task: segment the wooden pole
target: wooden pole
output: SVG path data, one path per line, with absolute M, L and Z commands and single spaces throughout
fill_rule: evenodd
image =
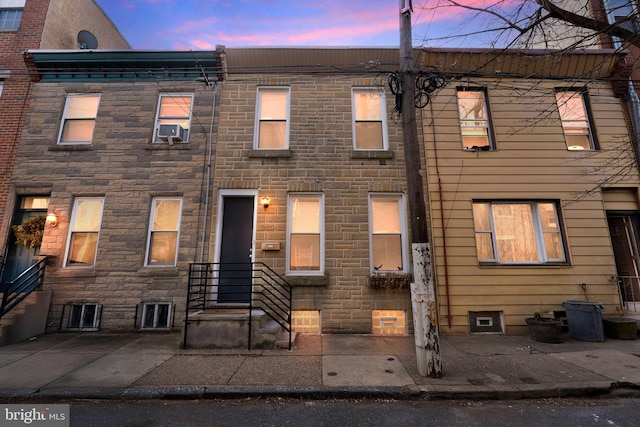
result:
M 418 371 L 420 375 L 435 378 L 442 378 L 442 362 L 440 356 L 440 351 L 435 287 L 424 196 L 423 173 L 420 162 L 419 143 L 417 133 L 415 98 L 415 75 L 413 67 L 413 56 L 411 25 L 412 0 L 400 0 L 400 73 L 402 96 L 401 110 L 410 217 L 414 281 L 411 285 L 411 296 Z

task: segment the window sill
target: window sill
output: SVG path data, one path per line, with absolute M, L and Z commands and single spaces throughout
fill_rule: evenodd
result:
M 471 147 L 463 147 L 463 151 L 471 152 L 488 151 L 495 151 L 495 149 L 490 146 L 475 146 Z
M 175 277 L 179 276 L 179 272 L 176 266 L 145 266 L 138 270 L 137 275 L 139 277 Z
M 486 267 L 519 268 L 532 268 L 551 267 L 555 268 L 562 267 L 571 267 L 571 264 L 568 262 L 544 263 L 510 263 L 510 264 L 490 262 L 479 262 L 479 267 Z
M 351 159 L 394 159 L 394 152 L 387 150 L 351 150 Z
M 91 144 L 55 144 L 57 145 L 52 145 L 48 147 L 48 151 L 90 151 L 95 149 Z
M 288 158 L 292 157 L 292 153 L 290 149 L 250 149 L 248 157 L 251 158 Z
M 93 265 L 89 267 L 65 267 L 52 271 L 51 273 L 47 272 L 47 274 L 50 274 L 55 277 L 60 278 L 71 278 L 94 277 L 98 276 Z
M 290 275 L 285 275 L 285 279 L 289 283 L 295 287 L 314 286 L 328 286 L 328 276 L 324 275 L 312 276 Z
M 147 145 L 146 149 L 151 151 L 160 150 L 191 150 L 191 147 L 188 142 L 179 142 L 171 144 L 167 142 L 153 142 Z

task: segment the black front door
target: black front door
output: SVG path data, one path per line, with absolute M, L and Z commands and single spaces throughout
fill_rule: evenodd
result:
M 251 297 L 252 281 L 252 248 L 254 211 L 255 201 L 253 196 L 226 196 L 223 200 L 223 211 L 220 256 L 220 268 L 217 297 L 217 303 L 238 304 L 248 303 Z

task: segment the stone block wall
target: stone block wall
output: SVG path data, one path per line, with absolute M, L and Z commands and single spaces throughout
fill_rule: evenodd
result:
M 268 195 L 271 200 L 268 209 L 257 208 L 256 261 L 262 261 L 284 275 L 286 267 L 286 244 L 287 198 L 290 193 L 310 192 L 324 194 L 325 254 L 325 270 L 322 276 L 287 276 L 287 280 L 295 285 L 293 310 L 320 311 L 321 333 L 372 333 L 372 310 L 402 310 L 411 313 L 409 290 L 373 290 L 366 285 L 369 272 L 368 196 L 372 193 L 406 194 L 405 164 L 400 120 L 393 120 L 394 96 L 385 88 L 389 145 L 387 152 L 353 152 L 351 91 L 353 87 L 385 87 L 387 78 L 333 74 L 327 75 L 233 76 L 221 85 L 221 103 L 214 171 L 214 189 L 257 189 L 260 195 Z M 277 154 L 253 150 L 254 126 L 257 90 L 265 86 L 282 86 L 290 88 L 290 122 L 289 149 Z M 280 251 L 261 251 L 263 241 L 276 241 L 280 243 Z M 213 206 L 214 223 L 218 210 Z
M 62 308 L 69 303 L 94 303 L 103 304 L 101 330 L 131 330 L 135 328 L 134 321 L 141 317 L 140 302 L 173 302 L 176 313 L 174 327 L 179 329 L 185 306 L 188 264 L 198 260 L 204 216 L 203 195 L 206 152 L 213 109 L 213 91 L 196 82 L 149 82 L 79 83 L 39 83 L 35 85 L 32 100 L 19 150 L 13 181 L 17 194 L 51 194 L 50 210 L 58 214 L 58 227 L 46 227 L 40 254 L 53 256 L 47 268 L 44 288 L 53 292 L 49 329 L 60 328 Z M 183 201 L 177 266 L 168 267 L 144 266 L 152 200 L 154 196 L 179 196 Z M 104 196 L 104 206 L 95 267 L 64 267 L 64 260 L 74 199 L 83 196 Z M 180 92 L 194 93 L 194 104 L 189 143 L 152 143 L 159 93 Z M 57 141 L 67 93 L 101 93 L 92 144 L 87 145 L 58 145 Z

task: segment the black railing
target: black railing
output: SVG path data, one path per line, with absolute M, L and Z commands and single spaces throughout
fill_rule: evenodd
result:
M 185 318 L 185 329 L 183 337 L 183 347 L 186 347 L 189 319 L 190 314 L 206 310 L 211 311 L 233 308 L 245 308 L 249 311 L 248 340 L 248 348 L 251 349 L 252 318 L 251 314 L 253 309 L 259 309 L 280 325 L 288 334 L 290 351 L 292 334 L 291 319 L 291 306 L 293 287 L 286 280 L 264 263 L 260 262 L 253 263 L 194 263 L 189 265 L 189 275 L 187 303 Z
M 45 266 L 46 256 L 39 261 L 31 266 L 12 281 L 0 285 L 2 292 L 2 301 L 0 307 L 0 319 L 26 298 L 33 291 L 41 288 L 44 280 Z

